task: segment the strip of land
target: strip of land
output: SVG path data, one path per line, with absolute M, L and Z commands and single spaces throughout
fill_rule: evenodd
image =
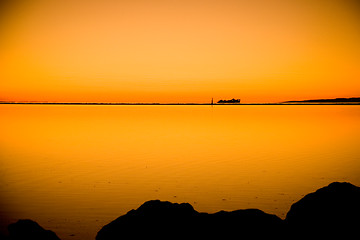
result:
M 360 102 L 360 98 L 336 98 L 334 99 L 318 99 L 308 100 L 296 101 L 292 101 L 282 102 L 285 104 L 302 104 L 306 103 L 313 104 L 359 104 Z

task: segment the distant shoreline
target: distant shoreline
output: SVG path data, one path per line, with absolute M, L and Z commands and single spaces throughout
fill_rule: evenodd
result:
M 245 103 L 235 102 L 218 102 L 214 103 L 210 102 L 206 103 L 140 103 L 118 102 L 52 102 L 30 101 L 19 101 L 21 102 L 13 101 L 0 101 L 0 104 L 18 104 L 41 105 L 225 105 L 229 106 L 236 105 L 360 105 L 360 98 L 347 98 L 325 99 L 306 100 L 298 101 L 290 101 L 274 103 Z
M 102 103 L 90 102 L 92 103 L 72 102 L 0 102 L 0 104 L 7 105 L 194 105 L 227 106 L 232 106 L 237 105 L 235 106 L 246 105 L 360 105 L 360 102 L 317 102 L 297 101 L 290 101 L 292 102 L 272 103 L 216 103 L 210 104 L 212 103 L 112 103 L 106 102 Z
M 354 97 L 350 98 L 344 98 L 326 99 L 314 99 L 310 100 L 292 101 L 287 101 L 282 103 L 318 103 L 316 104 L 325 103 L 337 103 L 335 104 L 342 103 L 352 103 L 352 104 L 356 103 L 360 103 L 360 98 L 358 97 Z

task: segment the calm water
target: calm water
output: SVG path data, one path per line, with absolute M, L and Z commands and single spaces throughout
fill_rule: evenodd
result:
M 211 212 L 247 208 L 257 208 L 284 218 L 292 203 L 299 200 L 302 196 L 334 181 L 348 181 L 360 187 L 360 106 L 88 106 L 0 105 L 0 204 L 1 227 L 20 218 L 29 218 L 35 220 L 45 228 L 53 230 L 63 240 L 77 239 L 81 240 L 94 239 L 97 231 L 105 224 L 148 200 L 154 199 L 191 203 L 197 211 Z

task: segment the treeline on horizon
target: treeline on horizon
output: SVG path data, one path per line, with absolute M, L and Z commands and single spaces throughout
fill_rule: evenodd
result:
M 360 97 L 355 97 L 351 98 L 343 98 L 327 99 L 317 99 L 309 100 L 293 101 L 287 101 L 283 103 L 292 103 L 315 102 L 323 102 L 327 103 L 327 102 L 331 103 L 342 102 L 360 102 Z

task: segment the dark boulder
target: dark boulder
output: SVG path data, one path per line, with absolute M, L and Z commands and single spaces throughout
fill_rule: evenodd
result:
M 360 225 L 360 188 L 345 182 L 344 183 L 334 182 L 327 186 L 307 195 L 299 201 L 292 205 L 290 210 L 287 214 L 285 221 L 288 226 L 290 233 L 301 238 L 308 237 L 310 236 L 323 238 L 328 237 L 332 238 L 337 237 L 344 239 L 344 237 L 356 236 L 359 237 L 358 229 Z
M 274 215 L 268 214 L 258 209 L 245 209 L 243 210 L 238 210 L 229 212 L 223 211 L 218 212 L 213 214 L 209 214 L 207 219 L 203 222 L 203 231 L 210 237 L 214 236 L 220 239 L 258 239 L 269 238 L 278 239 L 282 237 L 284 230 L 283 221 L 278 217 Z M 217 229 L 216 231 L 212 231 L 212 229 Z
M 18 220 L 17 222 L 9 225 L 8 227 L 9 235 L 9 239 L 12 240 L 60 240 L 55 233 L 49 230 L 46 230 L 43 228 L 37 223 L 31 220 Z
M 96 238 L 97 240 L 104 239 L 128 239 L 126 238 L 136 239 L 143 237 L 151 236 L 155 238 L 164 237 L 171 239 L 173 235 L 184 235 L 184 232 L 191 228 L 191 221 L 198 213 L 194 210 L 190 204 L 183 203 L 181 204 L 166 202 L 162 202 L 158 200 L 153 200 L 145 203 L 136 210 L 132 210 L 102 228 L 98 233 Z
M 247 236 L 279 236 L 283 225 L 282 220 L 276 216 L 267 214 L 259 210 L 255 209 L 240 210 L 231 212 L 222 211 L 214 214 L 200 213 L 195 211 L 191 205 L 187 203 L 179 204 L 155 200 L 146 202 L 136 210 L 132 210 L 102 228 L 97 235 L 96 240 L 109 240 L 149 238 L 160 239 L 199 239 L 216 237 L 221 239 L 232 238 L 235 236 L 239 238 Z

